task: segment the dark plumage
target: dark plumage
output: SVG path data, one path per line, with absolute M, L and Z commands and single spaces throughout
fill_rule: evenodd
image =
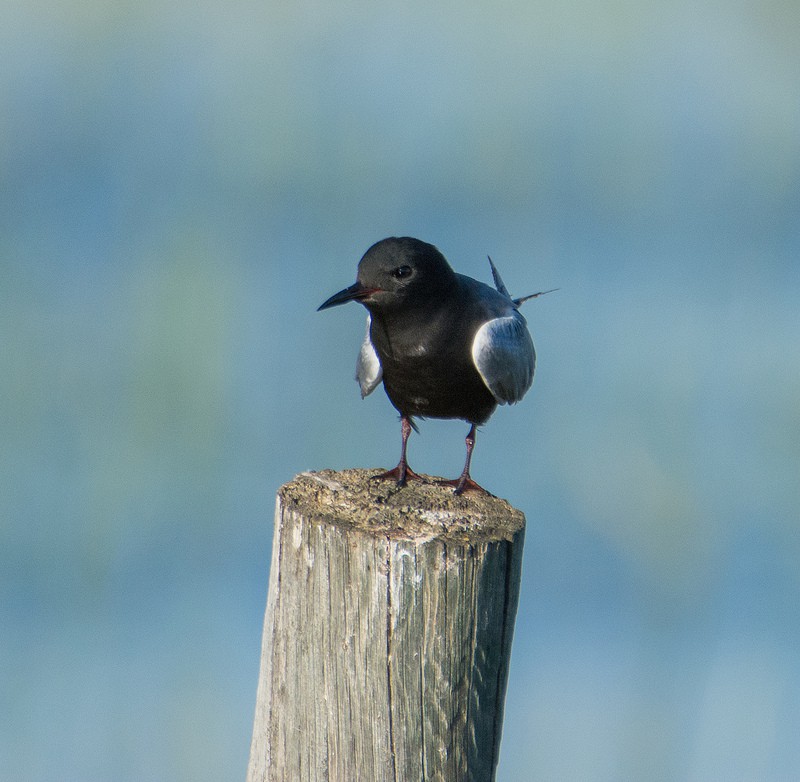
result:
M 381 476 L 403 485 L 409 477 L 417 477 L 406 463 L 406 448 L 414 417 L 462 419 L 472 424 L 466 439 L 467 457 L 461 476 L 452 483 L 458 495 L 468 488 L 481 489 L 470 477 L 469 470 L 476 426 L 486 422 L 498 404 L 519 402 L 532 383 L 535 365 L 535 351 L 525 320 L 517 309 L 522 302 L 537 295 L 512 300 L 490 259 L 496 289 L 453 271 L 441 253 L 432 245 L 410 237 L 385 239 L 370 247 L 359 263 L 356 283 L 324 301 L 320 310 L 354 300 L 363 304 L 369 312 L 367 331 L 359 356 L 356 373 L 363 397 L 372 392 L 382 380 L 388 397 L 401 416 L 402 447 L 399 465 Z

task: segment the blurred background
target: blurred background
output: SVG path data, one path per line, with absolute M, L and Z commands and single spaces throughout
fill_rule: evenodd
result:
M 437 245 L 459 271 L 489 282 L 488 253 L 514 295 L 561 288 L 524 306 L 540 355 L 534 389 L 517 408 L 501 408 L 478 435 L 474 478 L 524 511 L 528 519 L 523 578 L 498 780 L 800 780 L 800 15 L 797 2 L 644 1 L 356 2 L 22 2 L 5 0 L 0 15 L 0 778 L 11 781 L 244 780 L 250 742 L 276 489 L 303 469 L 394 466 L 400 449 L 397 416 L 381 391 L 362 402 L 352 376 L 365 313 L 356 305 L 316 314 L 322 300 L 354 281 L 357 260 L 374 240 L 411 234 Z M 453 477 L 462 469 L 464 423 L 427 421 L 409 445 L 416 470 Z

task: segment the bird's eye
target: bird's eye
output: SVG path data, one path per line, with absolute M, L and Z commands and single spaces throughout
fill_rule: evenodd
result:
M 390 275 L 397 279 L 401 279 L 409 277 L 412 273 L 411 267 L 407 265 L 402 265 L 391 270 Z

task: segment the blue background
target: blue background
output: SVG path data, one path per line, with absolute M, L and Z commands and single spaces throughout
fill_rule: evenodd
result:
M 800 98 L 800 7 L 794 2 L 421 2 L 51 2 L 12 2 L 0 6 L 0 607 L 0 777 L 5 780 L 242 780 L 249 751 L 276 489 L 302 469 L 394 466 L 400 449 L 397 416 L 380 390 L 362 403 L 352 376 L 365 313 L 356 305 L 317 314 L 316 305 L 354 280 L 356 263 L 368 245 L 387 235 L 413 235 L 438 245 L 458 271 L 489 282 L 489 253 L 515 296 L 559 286 L 560 290 L 524 306 L 540 354 L 536 383 L 520 406 L 500 409 L 479 434 L 472 472 L 477 480 L 524 511 L 528 520 L 523 579 L 498 780 L 784 780 L 800 778 Z M 412 466 L 454 478 L 462 466 L 465 424 L 429 421 L 409 444 Z

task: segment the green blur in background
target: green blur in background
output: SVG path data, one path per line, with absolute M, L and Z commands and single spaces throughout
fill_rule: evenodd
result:
M 375 240 L 411 234 L 438 246 L 458 271 L 489 282 L 489 253 L 515 296 L 555 287 L 560 291 L 524 305 L 539 357 L 535 386 L 520 406 L 500 409 L 480 433 L 472 471 L 477 481 L 524 511 L 529 521 L 498 782 L 800 779 L 800 9 L 792 2 L 420 3 L 23 3 L 11 0 L 0 13 L 0 779 L 34 781 L 243 780 L 254 708 L 276 489 L 302 469 L 393 466 L 400 448 L 396 413 L 381 392 L 362 402 L 352 377 L 365 314 L 358 306 L 318 315 L 318 304 L 353 281 L 358 258 Z M 428 420 L 409 444 L 414 469 L 454 477 L 461 468 L 466 425 Z

